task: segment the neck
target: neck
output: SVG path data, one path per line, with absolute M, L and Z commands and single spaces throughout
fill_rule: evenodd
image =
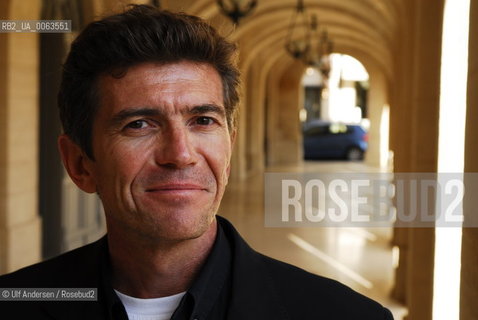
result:
M 108 230 L 108 243 L 113 272 L 112 281 L 115 289 L 127 295 L 140 298 L 157 298 L 176 294 L 188 290 L 210 252 L 214 243 L 217 231 L 217 223 L 215 219 L 206 232 L 198 238 L 179 241 L 153 241 L 143 238 L 124 237 L 125 233 Z

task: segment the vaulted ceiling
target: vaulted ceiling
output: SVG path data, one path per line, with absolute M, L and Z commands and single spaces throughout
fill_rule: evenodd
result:
M 319 28 L 326 27 L 334 44 L 334 51 L 352 55 L 359 59 L 366 66 L 372 66 L 380 69 L 388 78 L 391 74 L 392 59 L 394 44 L 394 39 L 400 26 L 405 23 L 405 1 L 395 0 L 305 0 L 304 4 L 309 16 L 315 13 L 319 22 Z M 208 20 L 231 38 L 239 42 L 241 50 L 241 64 L 247 64 L 259 58 L 278 62 L 287 54 L 284 48 L 285 38 L 289 29 L 292 16 L 297 6 L 297 0 L 258 0 L 257 6 L 251 15 L 243 19 L 235 29 L 228 19 L 224 17 L 215 0 L 192 0 L 188 1 L 164 1 L 169 9 L 184 11 L 198 15 Z

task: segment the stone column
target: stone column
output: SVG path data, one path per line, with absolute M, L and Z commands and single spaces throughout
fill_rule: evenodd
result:
M 478 33 L 475 31 L 478 27 L 478 3 L 475 1 L 471 1 L 470 6 L 469 47 L 468 84 L 465 147 L 465 172 L 478 172 L 478 127 L 476 123 L 478 119 Z M 478 319 L 478 310 L 477 306 L 478 296 L 478 228 L 463 228 L 462 243 L 462 259 L 460 305 L 460 320 L 471 320 Z M 473 216 L 476 222 L 477 209 L 476 204 L 476 194 L 470 194 L 465 192 L 464 205 L 465 225 Z
M 302 137 L 299 118 L 299 107 L 301 104 L 301 91 L 300 81 L 304 68 L 301 62 L 295 61 L 291 62 L 289 57 L 283 58 L 290 63 L 278 63 L 287 67 L 272 69 L 268 77 L 267 110 L 268 124 L 267 149 L 268 165 L 298 165 L 302 160 Z
M 369 132 L 369 144 L 368 149 L 365 155 L 365 161 L 369 164 L 376 167 L 384 167 L 386 164 L 381 162 L 383 157 L 381 147 L 382 143 L 382 139 L 387 139 L 381 135 L 381 129 L 383 118 L 382 116 L 384 107 L 388 102 L 387 92 L 387 84 L 383 73 L 378 70 L 369 70 L 370 78 L 369 106 L 368 115 L 371 124 Z M 385 151 L 388 155 L 388 150 Z
M 440 80 L 442 26 L 444 1 L 428 0 L 419 1 L 405 0 L 406 14 L 401 21 L 399 40 L 396 44 L 396 73 L 393 103 L 391 107 L 391 144 L 395 154 L 395 172 L 436 172 L 438 151 L 438 127 Z M 434 229 L 430 228 L 398 230 L 395 240 L 400 246 L 401 267 L 397 271 L 397 284 L 394 292 L 397 297 L 404 299 L 409 310 L 408 320 L 427 320 L 432 319 L 434 257 Z
M 38 180 L 38 59 L 39 50 L 38 43 L 39 36 L 35 33 L 30 34 L 4 33 L 0 36 L 0 273 L 8 272 L 39 261 L 41 257 L 41 225 L 37 210 Z M 22 20 L 32 20 L 39 19 L 41 1 L 37 0 L 29 1 L 13 0 L 15 1 L 2 1 L 0 8 L 1 19 Z
M 258 59 L 252 63 L 245 76 L 246 80 L 244 84 L 248 87 L 247 106 L 247 128 L 246 134 L 247 148 L 246 152 L 247 168 L 248 175 L 260 173 L 264 171 L 265 158 L 264 154 L 265 118 L 265 78 L 261 75 L 263 74 L 262 69 L 265 66 L 262 60 Z

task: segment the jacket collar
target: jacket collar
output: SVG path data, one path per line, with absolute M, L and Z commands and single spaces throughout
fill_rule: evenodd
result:
M 281 303 L 273 280 L 270 275 L 264 262 L 264 256 L 252 249 L 239 234 L 229 221 L 219 216 L 218 220 L 221 224 L 230 240 L 233 251 L 232 294 L 229 309 L 229 319 L 234 320 L 244 319 L 257 320 L 268 319 L 285 320 L 290 318 Z

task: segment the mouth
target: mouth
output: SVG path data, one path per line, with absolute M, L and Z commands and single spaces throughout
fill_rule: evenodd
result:
M 206 191 L 206 188 L 202 186 L 196 184 L 184 183 L 171 183 L 167 184 L 164 184 L 147 188 L 145 191 L 148 192 L 169 193 L 180 193 L 189 192 L 202 191 Z

